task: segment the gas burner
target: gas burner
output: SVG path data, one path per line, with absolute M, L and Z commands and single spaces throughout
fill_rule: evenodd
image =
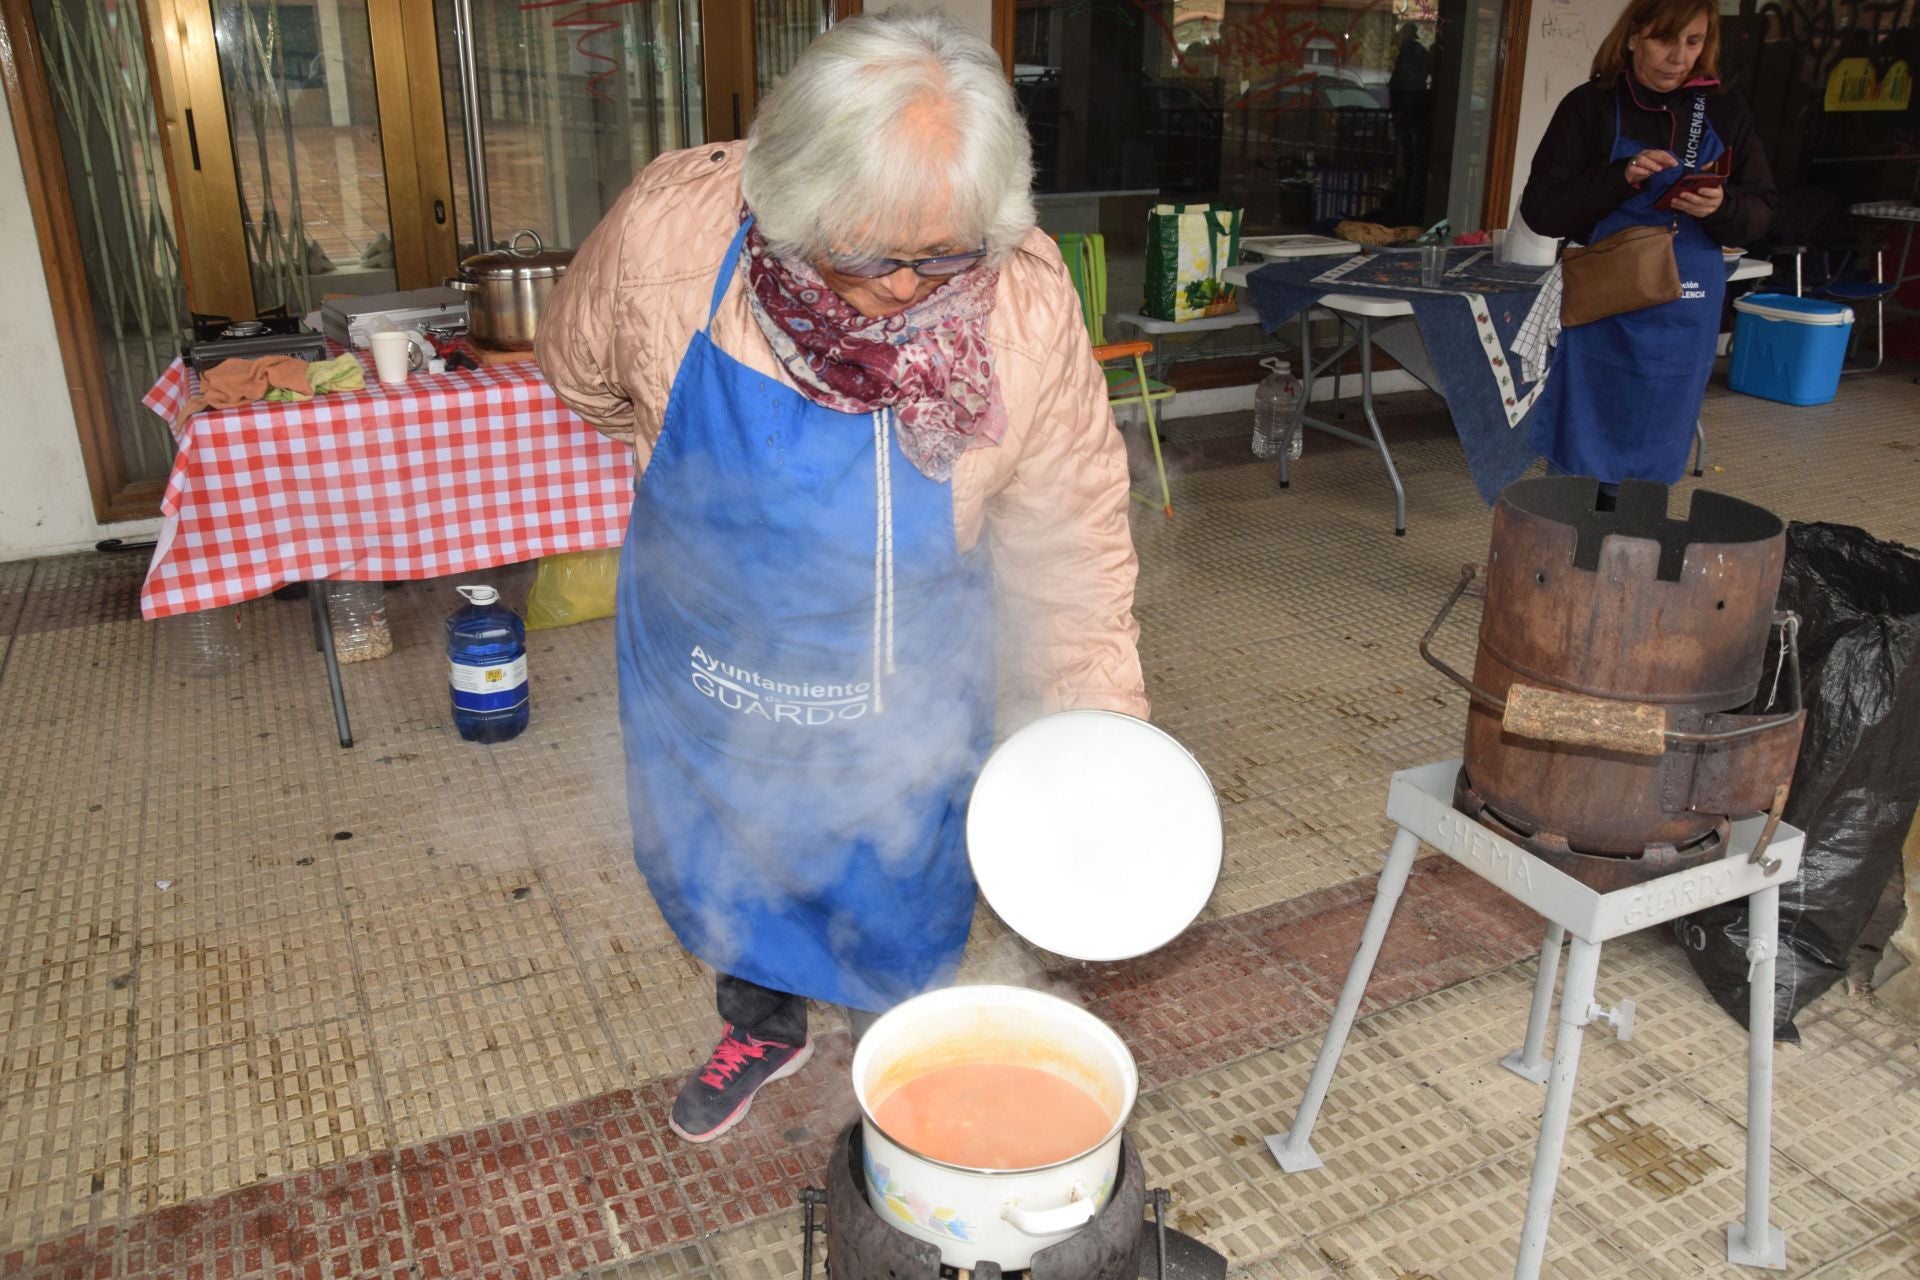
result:
M 1227 1259 L 1196 1239 L 1164 1224 L 1171 1197 L 1165 1190 L 1146 1188 L 1144 1170 L 1129 1137 L 1121 1140 L 1121 1178 L 1102 1210 L 1086 1227 L 1035 1255 L 1024 1271 L 1003 1272 L 997 1263 L 985 1259 L 965 1271 L 942 1265 L 937 1247 L 897 1230 L 876 1212 L 866 1198 L 861 1163 L 861 1126 L 855 1122 L 842 1133 L 830 1158 L 826 1189 L 803 1189 L 803 1280 L 812 1280 L 818 1238 L 824 1234 L 827 1255 L 824 1273 L 833 1280 L 1000 1280 L 1004 1277 L 1053 1280 L 1224 1280 Z
M 1499 812 L 1475 791 L 1465 767 L 1461 767 L 1455 784 L 1454 807 L 1501 837 L 1517 845 L 1584 884 L 1605 893 L 1681 871 L 1723 857 L 1731 828 L 1725 816 L 1702 836 L 1679 846 L 1669 843 L 1648 843 L 1636 854 L 1621 854 L 1572 848 L 1565 836 L 1540 830 L 1529 831 L 1522 822 Z
M 226 339 L 263 336 L 267 334 L 296 335 L 307 331 L 299 318 L 290 314 L 284 305 L 260 312 L 251 319 L 236 319 L 225 315 L 193 313 L 190 318 L 195 342 L 207 342 Z
M 182 352 L 196 372 L 203 372 L 226 359 L 285 354 L 309 361 L 324 358 L 325 339 L 303 325 L 299 318 L 288 314 L 283 306 L 259 313 L 254 319 L 236 320 L 228 316 L 196 314 L 191 316 L 193 340 Z

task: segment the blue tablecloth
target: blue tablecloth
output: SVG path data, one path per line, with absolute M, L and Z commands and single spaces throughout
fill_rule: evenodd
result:
M 1408 301 L 1434 370 L 1436 389 L 1447 404 L 1477 490 L 1488 504 L 1535 459 L 1526 417 L 1540 384 L 1522 380 L 1520 363 L 1512 356 L 1512 343 L 1539 294 L 1545 270 L 1500 264 L 1489 250 L 1450 248 L 1447 283 L 1441 290 L 1420 288 L 1417 252 L 1385 252 L 1345 259 L 1331 266 L 1325 259 L 1270 263 L 1250 273 L 1249 288 L 1263 328 L 1270 333 L 1330 293 L 1374 295 Z

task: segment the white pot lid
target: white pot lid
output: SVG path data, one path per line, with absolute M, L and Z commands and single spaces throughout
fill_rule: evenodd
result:
M 1020 729 L 990 755 L 975 785 L 967 818 L 968 853 L 981 891 L 1000 918 L 1029 943 L 1086 962 L 1120 960 L 1150 952 L 1177 937 L 1202 911 L 1219 876 L 1223 846 L 1222 820 L 1211 782 L 1197 761 L 1174 738 L 1143 720 L 1111 712 L 1080 709 L 1046 716 Z

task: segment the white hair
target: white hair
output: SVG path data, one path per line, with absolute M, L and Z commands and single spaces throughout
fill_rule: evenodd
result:
M 919 247 L 912 242 L 936 218 L 969 248 L 985 244 L 992 264 L 1002 262 L 1035 223 L 1030 139 L 998 55 L 984 38 L 944 14 L 894 11 L 851 18 L 812 43 L 763 103 L 749 132 L 742 179 L 743 196 L 774 252 L 790 258 L 816 262 L 830 252 L 851 257 L 881 257 Z

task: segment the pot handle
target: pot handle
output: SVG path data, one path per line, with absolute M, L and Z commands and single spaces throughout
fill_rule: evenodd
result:
M 475 282 L 459 276 L 450 276 L 443 278 L 443 287 L 469 293 L 477 292 L 477 286 Z
M 1018 1200 L 1010 1200 L 1003 1206 L 1001 1217 L 1019 1231 L 1032 1236 L 1050 1236 L 1062 1234 L 1086 1225 L 1097 1215 L 1098 1207 L 1082 1183 L 1076 1181 L 1071 1185 L 1069 1202 L 1055 1209 L 1035 1211 L 1023 1208 Z

